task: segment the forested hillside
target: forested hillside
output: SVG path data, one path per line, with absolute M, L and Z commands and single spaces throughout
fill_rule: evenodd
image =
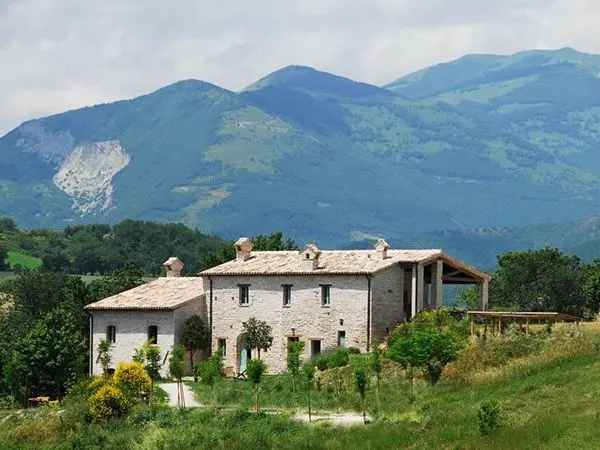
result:
M 78 274 L 107 274 L 129 263 L 141 269 L 146 276 L 157 276 L 163 273 L 162 263 L 170 256 L 178 256 L 185 264 L 184 273 L 190 275 L 197 273 L 202 258 L 219 250 L 225 242 L 218 237 L 206 235 L 181 224 L 165 224 L 128 220 L 113 226 L 102 224 L 70 226 L 61 231 L 46 229 L 22 230 L 10 219 L 0 219 L 0 252 L 5 251 L 10 267 L 4 267 L 11 270 L 41 265 L 45 270 Z M 19 257 L 10 258 L 11 254 Z
M 417 234 L 456 229 L 517 227 L 577 220 L 600 212 L 600 78 L 600 58 L 570 49 L 551 51 L 530 51 L 508 56 L 472 55 L 410 75 L 382 88 L 300 66 L 285 67 L 237 93 L 197 80 L 182 81 L 135 99 L 80 109 L 24 123 L 0 139 L 0 215 L 13 216 L 22 227 L 54 227 L 99 222 L 114 224 L 126 219 L 181 222 L 228 239 L 247 234 L 255 235 L 277 229 L 300 242 L 315 240 L 324 246 L 340 246 L 376 237 L 401 240 Z

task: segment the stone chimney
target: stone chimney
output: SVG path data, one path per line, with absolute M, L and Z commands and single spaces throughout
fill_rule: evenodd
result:
M 181 277 L 181 272 L 184 266 L 183 262 L 177 257 L 171 257 L 162 264 L 165 268 L 167 277 Z
M 301 259 L 300 263 L 303 271 L 310 271 L 318 269 L 319 264 L 319 259 L 321 252 L 318 247 L 314 244 L 308 244 L 300 254 Z
M 387 258 L 387 250 L 388 252 L 389 245 L 385 240 L 381 239 L 379 239 L 376 243 L 374 247 L 377 252 L 379 259 L 383 260 Z
M 249 238 L 245 237 L 240 237 L 234 245 L 236 250 L 236 260 L 239 262 L 247 261 L 251 256 L 251 252 L 253 247 L 253 243 Z

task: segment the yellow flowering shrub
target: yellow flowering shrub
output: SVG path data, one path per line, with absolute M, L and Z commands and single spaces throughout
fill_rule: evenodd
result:
M 97 392 L 90 397 L 88 411 L 92 421 L 96 423 L 104 422 L 111 418 L 123 415 L 133 406 L 127 397 L 116 385 L 106 384 L 99 388 Z
M 122 385 L 134 395 L 139 396 L 141 392 L 149 392 L 151 389 L 151 380 L 145 369 L 143 364 L 139 362 L 120 362 L 117 366 L 114 375 L 114 381 L 118 384 Z

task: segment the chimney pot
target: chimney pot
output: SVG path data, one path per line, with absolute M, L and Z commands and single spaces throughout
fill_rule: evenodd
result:
M 383 239 L 379 239 L 376 243 L 374 247 L 378 254 L 382 260 L 387 258 L 387 253 L 389 246 L 389 244 Z
M 162 264 L 165 268 L 167 277 L 181 277 L 181 272 L 185 264 L 177 257 L 171 257 Z
M 234 245 L 236 250 L 236 260 L 239 262 L 247 261 L 251 256 L 251 252 L 253 247 L 253 243 L 249 238 L 245 237 L 240 237 Z

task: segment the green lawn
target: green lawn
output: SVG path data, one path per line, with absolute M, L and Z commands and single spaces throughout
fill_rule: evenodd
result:
M 23 254 L 22 253 L 14 252 L 9 251 L 7 260 L 11 267 L 13 267 L 17 264 L 21 265 L 24 268 L 29 268 L 33 269 L 41 266 L 42 264 L 41 259 Z

